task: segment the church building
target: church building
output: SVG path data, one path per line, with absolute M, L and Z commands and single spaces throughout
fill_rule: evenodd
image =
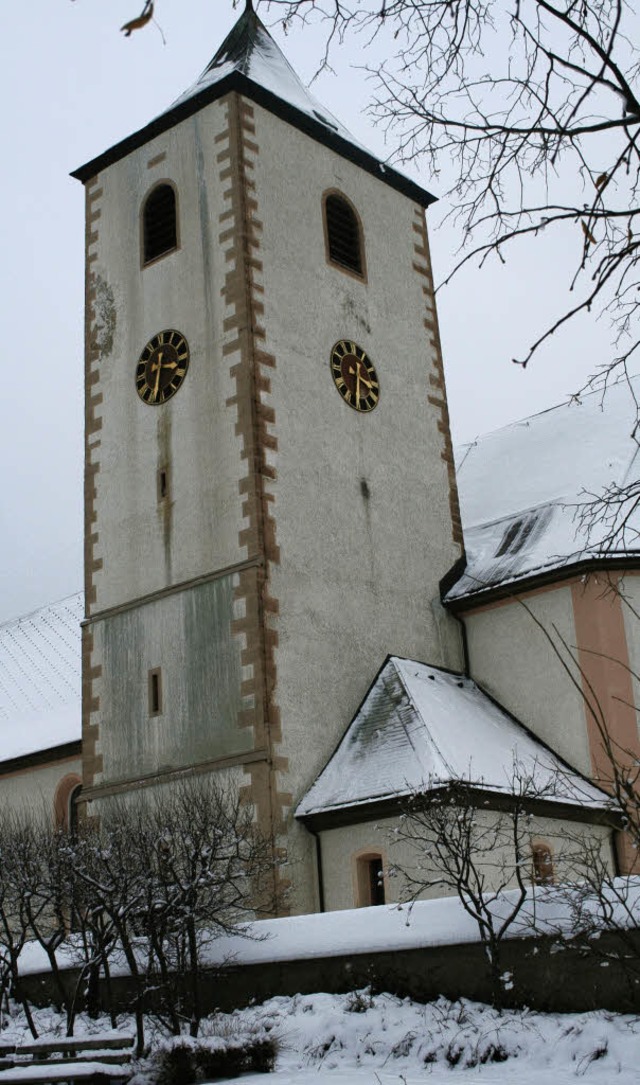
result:
M 590 678 L 611 702 L 614 664 L 594 666 L 592 642 L 633 653 L 635 645 L 619 596 L 605 593 L 584 576 L 608 576 L 613 558 L 634 578 L 628 558 L 576 543 L 566 508 L 574 478 L 541 467 L 538 489 L 517 484 L 521 431 L 507 426 L 500 450 L 481 442 L 464 452 L 460 468 L 463 518 L 452 449 L 425 214 L 434 196 L 365 150 L 305 88 L 249 4 L 199 79 L 167 111 L 75 172 L 86 193 L 85 610 L 82 626 L 82 768 L 69 773 L 88 815 L 99 815 L 111 799 L 212 772 L 234 781 L 286 864 L 279 870 L 289 910 L 297 913 L 378 903 L 394 895 L 385 873 L 394 824 L 411 792 L 467 778 L 489 810 L 505 801 L 514 760 L 546 781 L 537 807 L 534 836 L 550 851 L 568 823 L 613 840 L 597 737 L 578 687 Z M 538 625 L 561 629 L 585 666 L 570 683 Z M 636 711 L 614 702 L 615 727 L 628 748 L 638 748 Z M 508 463 L 515 465 L 507 486 L 498 481 Z

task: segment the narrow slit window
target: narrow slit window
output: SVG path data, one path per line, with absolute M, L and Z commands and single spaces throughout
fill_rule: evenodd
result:
M 158 471 L 157 481 L 158 501 L 161 502 L 169 497 L 169 474 L 167 468 L 163 468 Z
M 363 245 L 360 224 L 355 210 L 343 196 L 329 193 L 325 201 L 325 222 L 328 257 L 329 261 L 359 276 L 364 278 L 364 262 Z
M 150 193 L 145 202 L 143 212 L 143 261 L 145 265 L 170 252 L 177 248 L 177 211 L 175 191 L 170 184 L 159 184 Z
M 160 667 L 149 671 L 148 680 L 149 716 L 156 716 L 162 714 L 162 677 Z

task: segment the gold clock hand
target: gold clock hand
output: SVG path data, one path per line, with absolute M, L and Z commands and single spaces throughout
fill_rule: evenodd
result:
M 158 356 L 157 365 L 157 372 L 154 393 L 154 400 L 157 400 L 159 389 L 159 385 L 162 366 L 162 352 L 160 352 Z

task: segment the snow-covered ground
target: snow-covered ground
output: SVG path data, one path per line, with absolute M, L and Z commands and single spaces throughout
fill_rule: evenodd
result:
M 355 995 L 316 994 L 274 998 L 260 1005 L 225 1015 L 219 1014 L 203 1023 L 202 1034 L 211 1036 L 276 1035 L 280 1041 L 280 1052 L 274 1073 L 243 1075 L 241 1085 L 418 1085 L 462 1085 L 480 1080 L 481 1085 L 568 1085 L 581 1078 L 593 1085 L 637 1085 L 640 1056 L 640 1018 L 601 1011 L 571 1015 L 543 1014 L 526 1011 L 505 1011 L 501 1016 L 493 1008 L 465 1001 L 451 1003 L 442 999 L 427 1006 L 386 994 L 369 996 L 366 992 Z M 23 1017 L 18 1013 L 13 1019 L 3 1020 L 2 1043 L 29 1039 Z M 63 1019 L 52 1010 L 35 1011 L 39 1030 L 64 1035 Z M 79 1019 L 75 1034 L 105 1032 L 108 1022 Z M 152 1085 L 153 1079 L 141 1064 L 134 1085 Z M 119 1028 L 132 1034 L 132 1019 L 123 1019 Z
M 493 1008 L 465 1001 L 453 1004 L 443 999 L 425 1006 L 389 995 L 364 996 L 318 994 L 276 999 L 230 1016 L 246 1025 L 273 1028 L 281 1038 L 282 1048 L 276 1071 L 268 1080 L 273 1085 L 419 1085 L 479 1081 L 484 1085 L 538 1085 L 544 1082 L 562 1085 L 582 1077 L 594 1085 L 611 1085 L 612 1081 L 625 1085 L 638 1082 L 640 1054 L 640 1019 L 604 1012 L 564 1015 L 508 1011 L 499 1016 Z M 264 1075 L 243 1077 L 243 1085 L 265 1085 Z

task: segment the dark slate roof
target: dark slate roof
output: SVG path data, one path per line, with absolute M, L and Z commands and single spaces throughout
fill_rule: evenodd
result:
M 110 165 L 231 91 L 237 91 L 377 177 L 381 181 L 398 190 L 426 208 L 436 198 L 405 176 L 379 160 L 360 145 L 341 124 L 306 89 L 248 2 L 246 9 L 198 79 L 168 109 L 146 126 L 73 172 L 72 176 L 85 182 Z
M 593 497 L 637 481 L 640 461 L 637 398 L 640 394 L 640 378 L 630 383 L 625 380 L 608 388 L 605 394 L 596 391 L 483 436 L 456 450 L 457 473 L 467 561 L 463 575 L 446 592 L 445 601 L 453 607 L 476 605 L 486 597 L 508 591 L 517 584 L 585 571 L 596 561 L 637 566 L 640 561 L 640 508 L 633 512 L 622 535 L 611 546 L 610 523 L 602 519 L 593 524 L 579 513 Z
M 400 800 L 415 793 L 464 783 L 484 793 L 507 797 L 512 794 L 517 780 L 531 782 L 526 791 L 544 803 L 602 811 L 608 807 L 608 797 L 569 766 L 496 703 L 472 679 L 409 659 L 388 657 L 335 752 L 297 808 L 296 816 L 302 818 L 364 807 L 387 800 Z

